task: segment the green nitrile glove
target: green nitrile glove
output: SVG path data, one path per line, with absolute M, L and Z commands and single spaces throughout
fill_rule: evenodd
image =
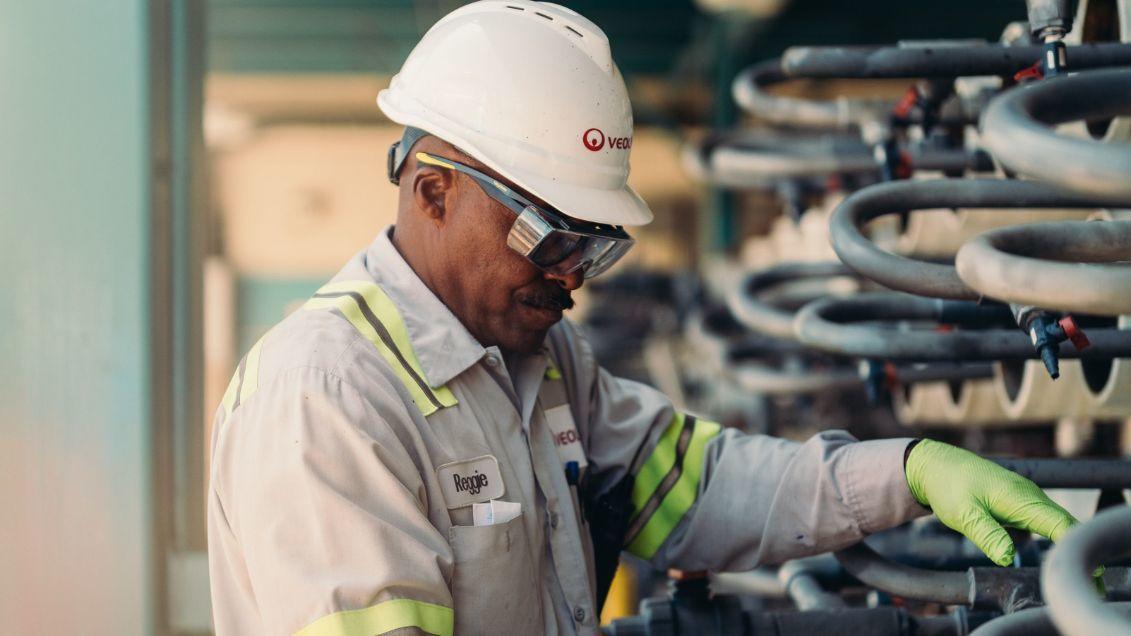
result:
M 944 524 L 966 536 L 995 563 L 1005 566 L 1012 564 L 1015 554 L 1015 547 L 1003 524 L 1036 533 L 1055 541 L 1078 522 L 1071 514 L 1054 502 L 1030 480 L 963 449 L 924 438 L 914 446 L 907 457 L 905 468 L 907 482 L 914 497 L 923 505 L 931 508 Z

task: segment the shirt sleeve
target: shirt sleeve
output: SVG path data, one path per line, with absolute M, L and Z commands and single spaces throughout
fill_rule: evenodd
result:
M 409 441 L 402 441 L 386 423 L 402 407 L 390 387 L 385 396 L 362 395 L 356 388 L 330 373 L 307 367 L 284 372 L 260 389 L 223 422 L 215 437 L 209 512 L 210 563 L 217 633 L 300 634 L 306 636 L 378 634 L 399 630 L 451 635 L 453 615 L 449 584 L 452 568 L 450 547 L 428 518 L 425 492 Z
M 573 407 L 578 412 L 593 479 L 606 490 L 627 478 L 632 479 L 631 514 L 625 541 L 626 549 L 661 568 L 674 567 L 692 570 L 743 570 L 844 547 L 860 540 L 864 535 L 894 526 L 928 512 L 916 503 L 904 478 L 903 453 L 911 438 L 860 442 L 844 431 L 825 431 L 802 443 L 761 435 L 749 435 L 676 410 L 664 395 L 646 385 L 613 376 L 597 365 L 586 342 L 570 327 L 572 357 Z

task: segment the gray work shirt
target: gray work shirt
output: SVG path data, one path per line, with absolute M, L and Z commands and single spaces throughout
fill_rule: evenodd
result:
M 242 361 L 215 419 L 209 499 L 209 559 L 217 634 L 377 634 L 404 628 L 435 633 L 574 633 L 597 632 L 592 546 L 574 482 L 562 465 L 579 457 L 586 478 L 606 489 L 633 473 L 636 514 L 628 547 L 661 568 L 740 570 L 840 547 L 924 513 L 908 491 L 902 464 L 907 439 L 858 442 L 842 431 L 824 432 L 803 443 L 743 433 L 675 412 L 668 398 L 648 386 L 614 377 L 601 369 L 577 327 L 565 319 L 550 330 L 543 348 L 533 355 L 504 357 L 496 347 L 482 347 L 410 268 L 390 241 L 391 227 L 348 263 L 309 303 L 270 330 Z M 520 506 L 516 519 L 491 525 L 473 525 L 473 504 L 488 502 L 488 497 Z

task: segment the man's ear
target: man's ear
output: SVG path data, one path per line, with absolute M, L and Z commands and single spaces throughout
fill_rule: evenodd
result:
M 419 166 L 413 171 L 412 180 L 412 190 L 415 207 L 420 210 L 435 223 L 442 225 L 446 220 L 446 206 L 447 198 L 452 192 L 454 185 L 454 179 L 451 171 L 430 166 Z

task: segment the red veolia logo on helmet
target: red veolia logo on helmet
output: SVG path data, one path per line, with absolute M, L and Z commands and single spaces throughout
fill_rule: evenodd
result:
M 605 142 L 605 136 L 602 131 L 596 128 L 590 128 L 583 133 L 582 140 L 586 148 L 591 151 L 597 151 L 603 149 Z
M 630 149 L 632 144 L 632 136 L 616 137 L 607 137 L 599 128 L 590 128 L 585 131 L 582 136 L 582 142 L 588 150 L 595 152 L 599 151 L 606 147 L 613 149 Z

